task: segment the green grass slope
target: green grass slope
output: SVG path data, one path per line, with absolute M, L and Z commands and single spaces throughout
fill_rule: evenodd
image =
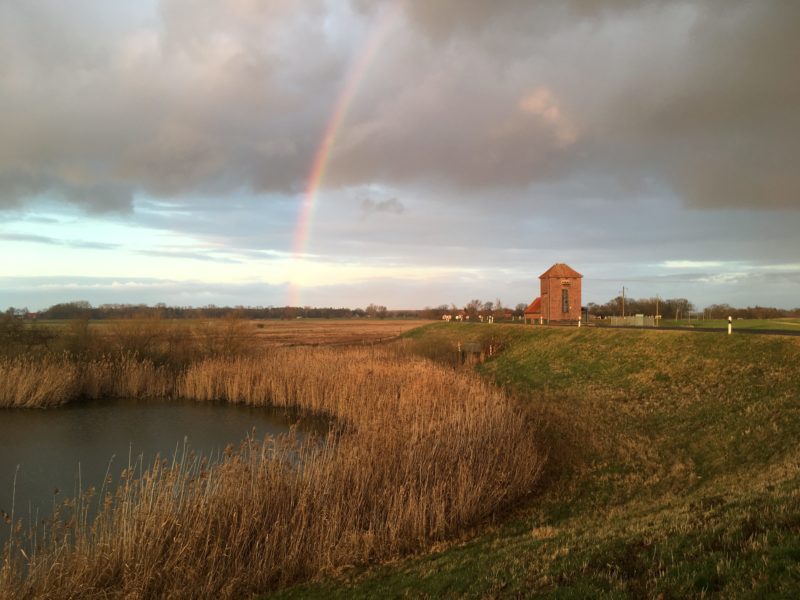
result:
M 738 330 L 746 329 L 775 330 L 796 331 L 800 330 L 800 319 L 792 317 L 786 317 L 782 318 L 762 319 L 734 319 L 732 323 L 734 332 Z M 698 328 L 727 328 L 728 323 L 727 318 L 722 319 L 683 319 L 679 320 L 663 319 L 662 326 L 667 327 L 676 326 Z
M 501 351 L 477 367 L 485 376 L 504 386 L 542 418 L 544 443 L 550 448 L 549 468 L 540 490 L 513 514 L 504 516 L 467 539 L 421 556 L 284 591 L 283 597 L 536 597 L 569 598 L 800 597 L 800 338 L 764 336 L 728 336 L 714 333 L 438 324 L 409 334 L 419 352 L 440 360 L 452 360 L 457 342 L 478 341 Z

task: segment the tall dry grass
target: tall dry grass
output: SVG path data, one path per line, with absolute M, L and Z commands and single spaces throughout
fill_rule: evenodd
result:
M 80 380 L 80 396 L 90 399 L 115 398 L 167 398 L 174 395 L 176 376 L 164 366 L 156 366 L 152 360 L 139 358 L 132 354 L 123 354 L 112 357 L 108 356 L 82 364 Z
M 115 493 L 104 494 L 102 511 L 89 523 L 80 499 L 51 521 L 34 554 L 23 557 L 24 543 L 8 545 L 0 574 L 0 598 L 68 597 L 238 597 L 333 572 L 349 565 L 380 561 L 418 550 L 457 533 L 504 508 L 532 490 L 544 461 L 537 447 L 535 427 L 502 393 L 468 373 L 454 371 L 386 349 L 281 349 L 259 358 L 209 359 L 193 365 L 174 378 L 150 364 L 127 361 L 94 361 L 79 374 L 81 394 L 168 396 L 289 407 L 330 415 L 340 424 L 326 439 L 299 443 L 290 436 L 263 442 L 249 440 L 213 465 L 187 455 L 171 463 L 161 462 L 135 475 L 128 469 Z
M 79 362 L 65 354 L 57 356 L 49 355 L 40 358 L 20 357 L 0 360 L 0 408 L 22 407 L 27 408 L 46 408 L 60 405 L 83 398 L 88 399 L 113 398 L 166 398 L 176 395 L 176 381 L 180 378 L 163 366 L 156 366 L 150 359 L 140 359 L 130 353 Z
M 61 405 L 74 399 L 80 392 L 79 367 L 65 356 L 53 356 L 44 361 L 21 357 L 0 359 L 0 408 L 41 408 Z

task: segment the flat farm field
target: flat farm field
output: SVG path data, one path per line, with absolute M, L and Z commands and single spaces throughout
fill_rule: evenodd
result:
M 335 319 L 311 318 L 280 320 L 268 319 L 221 319 L 124 319 L 92 320 L 85 323 L 88 331 L 102 339 L 130 337 L 162 338 L 165 334 L 193 339 L 203 339 L 212 344 L 221 340 L 236 340 L 243 343 L 254 343 L 260 346 L 349 345 L 380 342 L 395 338 L 415 328 L 431 323 L 431 321 L 416 319 L 385 319 L 363 318 Z M 50 332 L 58 337 L 73 334 L 80 322 L 72 320 L 42 321 L 28 326 L 29 330 L 38 330 Z
M 417 320 L 383 319 L 312 319 L 248 321 L 248 327 L 257 339 L 267 345 L 327 345 L 369 343 L 381 341 L 397 337 L 410 330 L 429 323 L 431 321 Z

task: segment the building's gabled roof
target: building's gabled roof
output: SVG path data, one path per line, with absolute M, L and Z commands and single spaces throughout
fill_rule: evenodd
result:
M 564 263 L 555 263 L 539 277 L 540 279 L 547 278 L 582 278 L 583 276 L 579 273 Z
M 525 314 L 541 314 L 541 297 L 538 297 L 531 302 L 531 303 L 524 311 Z

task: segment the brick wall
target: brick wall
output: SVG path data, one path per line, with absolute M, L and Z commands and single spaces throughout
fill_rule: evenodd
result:
M 545 320 L 556 321 L 577 321 L 581 316 L 581 278 L 575 277 L 546 277 L 540 279 L 542 303 L 542 312 Z M 569 308 L 566 313 L 562 311 L 562 290 L 567 290 Z

